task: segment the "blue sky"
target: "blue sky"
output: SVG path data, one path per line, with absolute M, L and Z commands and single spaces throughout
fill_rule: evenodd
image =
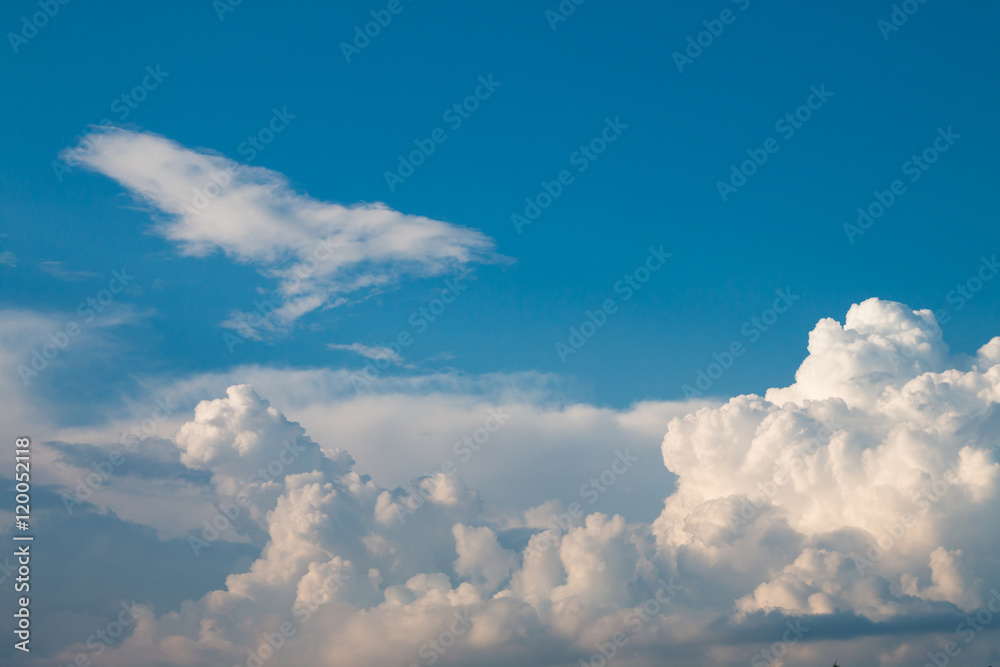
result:
M 8 92 L 0 157 L 0 417 L 18 437 L 30 437 L 35 543 L 34 655 L 0 646 L 0 663 L 52 667 L 88 659 L 113 667 L 246 663 L 310 592 L 338 583 L 272 665 L 517 664 L 544 667 L 602 663 L 613 634 L 637 609 L 658 606 L 619 647 L 629 664 L 762 665 L 783 645 L 788 664 L 923 665 L 957 637 L 968 664 L 998 664 L 997 645 L 960 629 L 970 614 L 1000 613 L 1000 557 L 988 526 L 1000 495 L 1000 265 L 997 5 L 927 1 L 615 3 L 604 0 L 481 3 L 411 0 L 282 3 L 263 0 L 91 3 L 75 0 L 10 0 L 1 13 L 0 82 Z M 119 640 L 87 643 L 133 602 L 141 607 Z M 428 653 L 458 616 L 470 619 L 471 635 Z M 7 562 L 0 554 L 0 591 L 13 595 Z M 14 531 L 13 514 L 0 507 L 4 539 Z
M 568 376 L 583 397 L 617 407 L 644 398 L 672 398 L 740 334 L 741 325 L 773 301 L 773 290 L 786 287 L 802 299 L 713 386 L 710 394 L 733 395 L 791 381 L 813 322 L 872 295 L 934 309 L 945 307 L 947 292 L 973 274 L 982 256 L 996 252 L 990 220 L 996 214 L 997 90 L 990 84 L 997 48 L 989 33 L 996 8 L 928 3 L 886 41 L 876 23 L 892 12 L 879 4 L 704 3 L 683 7 L 586 2 L 553 30 L 537 3 L 426 5 L 407 1 L 389 25 L 348 63 L 339 48 L 376 8 L 363 3 L 285 5 L 246 1 L 220 19 L 210 3 L 92 7 L 69 3 L 9 60 L 2 73 L 13 100 L 1 163 L 4 249 L 17 256 L 17 267 L 2 266 L 3 306 L 68 310 L 124 265 L 135 272 L 143 293 L 125 298 L 150 316 L 120 335 L 137 350 L 130 371 L 199 371 L 252 362 L 298 366 L 358 367 L 359 359 L 326 344 L 377 344 L 393 338 L 446 275 L 406 281 L 365 301 L 304 316 L 286 337 L 226 350 L 219 323 L 275 285 L 250 267 L 220 257 L 180 258 L 173 244 L 150 233 L 152 221 L 115 182 L 79 168 L 57 179 L 51 162 L 104 117 L 119 122 L 125 107 L 113 101 L 142 82 L 147 65 L 167 74 L 126 117 L 123 125 L 245 162 L 237 147 L 282 108 L 296 116 L 252 162 L 286 175 L 294 188 L 322 200 L 347 203 L 380 201 L 397 210 L 481 230 L 513 264 L 468 266 L 470 289 L 408 351 L 407 360 L 427 369 L 453 368 L 472 373 L 536 370 Z M 553 348 L 643 260 L 650 245 L 662 245 L 674 257 L 582 350 L 563 363 Z M 842 226 L 901 174 L 901 164 L 931 144 L 940 126 L 962 137 L 869 231 L 850 244 Z M 566 168 L 574 151 L 598 135 L 608 116 L 629 126 L 533 224 L 518 233 L 510 217 Z M 954 316 L 947 339 L 961 353 L 978 348 L 999 311 L 992 285 Z M 391 192 L 383 175 L 438 126 L 449 136 L 414 174 Z M 715 184 L 772 136 L 781 148 L 725 203 Z M 728 7 L 734 21 L 680 73 L 671 56 Z M 806 102 L 812 86 L 824 86 L 834 95 L 786 141 L 774 123 Z M 501 85 L 454 131 L 441 114 L 475 91 L 478 77 L 491 75 Z M 43 261 L 97 275 L 66 281 L 39 269 Z M 12 25 L 34 5 L 22 2 L 7 11 Z

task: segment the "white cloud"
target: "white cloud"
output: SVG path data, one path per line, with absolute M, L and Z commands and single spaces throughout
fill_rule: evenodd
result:
M 504 581 L 517 564 L 517 554 L 500 546 L 495 533 L 488 527 L 473 528 L 456 523 L 452 529 L 458 556 L 454 564 L 455 573 L 482 585 L 486 592 L 495 592 L 500 583 Z
M 166 216 L 157 224 L 158 233 L 178 244 L 183 254 L 201 257 L 220 250 L 235 261 L 257 265 L 263 274 L 278 281 L 283 298 L 275 316 L 285 324 L 317 308 L 341 305 L 349 295 L 369 294 L 392 285 L 403 275 L 433 276 L 475 263 L 503 260 L 494 251 L 494 241 L 481 232 L 420 216 L 402 214 L 380 203 L 345 205 L 318 200 L 294 190 L 283 175 L 265 168 L 244 166 L 213 152 L 188 149 L 161 136 L 112 128 L 82 140 L 93 147 L 89 152 L 73 151 L 74 159 L 113 179 Z

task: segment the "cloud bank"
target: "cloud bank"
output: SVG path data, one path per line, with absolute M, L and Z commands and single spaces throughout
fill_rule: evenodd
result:
M 102 657 L 106 665 L 373 665 L 567 665 L 590 664 L 653 665 L 670 655 L 674 664 L 821 664 L 831 662 L 895 665 L 923 664 L 948 641 L 960 642 L 966 658 L 992 656 L 978 633 L 991 629 L 981 612 L 1000 611 L 1000 570 L 992 527 L 1000 479 L 997 448 L 1000 431 L 1000 336 L 990 341 L 973 357 L 951 356 L 932 313 L 874 299 L 851 307 L 843 324 L 824 318 L 810 334 L 808 353 L 791 386 L 744 396 L 670 420 L 662 446 L 663 463 L 677 477 L 676 488 L 644 500 L 663 509 L 650 524 L 559 503 L 523 513 L 521 523 L 499 519 L 461 476 L 438 471 L 406 488 L 386 489 L 359 471 L 347 452 L 316 443 L 247 385 L 232 385 L 224 397 L 202 402 L 174 438 L 184 465 L 210 474 L 213 491 L 220 502 L 238 506 L 241 493 L 251 500 L 249 510 L 232 520 L 232 532 L 253 537 L 263 545 L 259 559 L 226 579 L 226 585 L 165 614 L 149 608 L 139 613 L 134 633 Z M 69 661 L 79 645 L 55 657 Z

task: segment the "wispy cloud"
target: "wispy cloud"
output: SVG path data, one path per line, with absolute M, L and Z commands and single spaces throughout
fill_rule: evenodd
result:
M 44 261 L 39 264 L 39 268 L 46 273 L 60 280 L 70 282 L 82 280 L 99 275 L 95 272 L 80 270 L 71 270 L 66 268 L 64 263 L 59 261 Z
M 328 349 L 337 350 L 349 351 L 371 360 L 383 360 L 387 359 L 397 366 L 403 364 L 403 358 L 390 348 L 382 346 L 368 346 L 357 342 L 352 344 L 327 344 Z
M 15 267 L 17 264 L 16 257 L 11 251 L 0 251 L 0 264 Z M 4 233 L 0 233 L 0 246 L 9 235 Z
M 496 253 L 494 240 L 479 231 L 420 216 L 402 214 L 380 203 L 345 205 L 318 200 L 292 189 L 284 175 L 262 167 L 248 167 L 213 152 L 189 149 L 158 135 L 111 128 L 83 139 L 95 148 L 80 159 L 86 167 L 112 178 L 167 217 L 156 224 L 159 234 L 178 244 L 181 254 L 200 257 L 221 251 L 237 262 L 256 265 L 263 274 L 278 281 L 285 300 L 275 315 L 280 322 L 290 322 L 313 310 L 345 304 L 348 294 L 358 298 L 389 288 L 403 276 L 426 277 L 460 269 L 470 264 L 507 261 Z

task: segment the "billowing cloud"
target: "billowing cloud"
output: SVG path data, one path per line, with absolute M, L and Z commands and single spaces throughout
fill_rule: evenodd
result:
M 669 498 L 654 528 L 662 546 L 709 562 L 734 558 L 733 546 L 745 550 L 744 565 L 763 580 L 736 603 L 742 612 L 779 610 L 793 615 L 851 611 L 877 620 L 920 607 L 921 600 L 945 601 L 965 611 L 982 603 L 983 583 L 974 573 L 999 573 L 997 556 L 987 549 L 979 532 L 961 527 L 987 521 L 1000 484 L 1000 466 L 997 462 L 999 365 L 995 338 L 972 359 L 950 357 L 931 311 L 910 311 L 900 304 L 871 299 L 850 309 L 844 325 L 825 318 L 810 335 L 809 352 L 790 388 L 768 390 L 766 397 L 740 396 L 718 409 L 701 410 L 671 424 L 663 444 L 664 462 L 678 477 L 678 491 Z M 785 542 L 781 560 L 754 561 L 744 535 Z
M 277 324 L 287 323 L 313 310 L 343 304 L 349 295 L 371 293 L 392 285 L 403 275 L 432 276 L 480 262 L 498 261 L 493 240 L 481 232 L 424 217 L 403 214 L 378 203 L 347 206 L 315 199 L 294 190 L 283 175 L 265 168 L 246 166 L 212 152 L 191 150 L 158 135 L 111 128 L 83 138 L 80 148 L 67 150 L 67 156 L 115 180 L 165 216 L 156 227 L 161 235 L 178 244 L 183 255 L 204 256 L 219 250 L 238 262 L 252 264 L 279 283 Z
M 810 336 L 809 351 L 791 386 L 736 398 L 670 419 L 660 453 L 677 484 L 640 499 L 663 510 L 651 524 L 570 506 L 575 494 L 521 514 L 519 522 L 497 514 L 459 472 L 434 471 L 405 488 L 388 488 L 358 471 L 343 442 L 319 445 L 247 385 L 231 386 L 224 397 L 201 402 L 174 438 L 186 465 L 211 473 L 213 494 L 228 503 L 252 484 L 253 522 L 234 522 L 234 532 L 261 539 L 261 556 L 248 567 L 230 575 L 224 587 L 167 613 L 154 608 L 140 613 L 134 633 L 102 657 L 106 665 L 248 664 L 553 665 L 601 664 L 653 665 L 669 654 L 676 664 L 820 664 L 837 658 L 844 664 L 915 665 L 950 641 L 961 642 L 965 661 L 990 658 L 989 641 L 975 638 L 994 629 L 979 611 L 1000 612 L 1000 560 L 992 528 L 1000 485 L 1000 337 L 985 344 L 974 357 L 951 356 L 931 313 L 873 299 L 851 308 L 844 324 L 823 319 Z M 290 439 L 301 443 L 301 456 L 282 459 Z M 562 513 L 552 525 L 539 519 L 551 509 Z M 56 658 L 67 661 L 79 647 L 69 647 Z M 328 413 L 327 419 L 348 420 L 348 413 Z M 965 619 L 979 613 L 977 631 Z M 627 457 L 608 469 L 625 470 Z

